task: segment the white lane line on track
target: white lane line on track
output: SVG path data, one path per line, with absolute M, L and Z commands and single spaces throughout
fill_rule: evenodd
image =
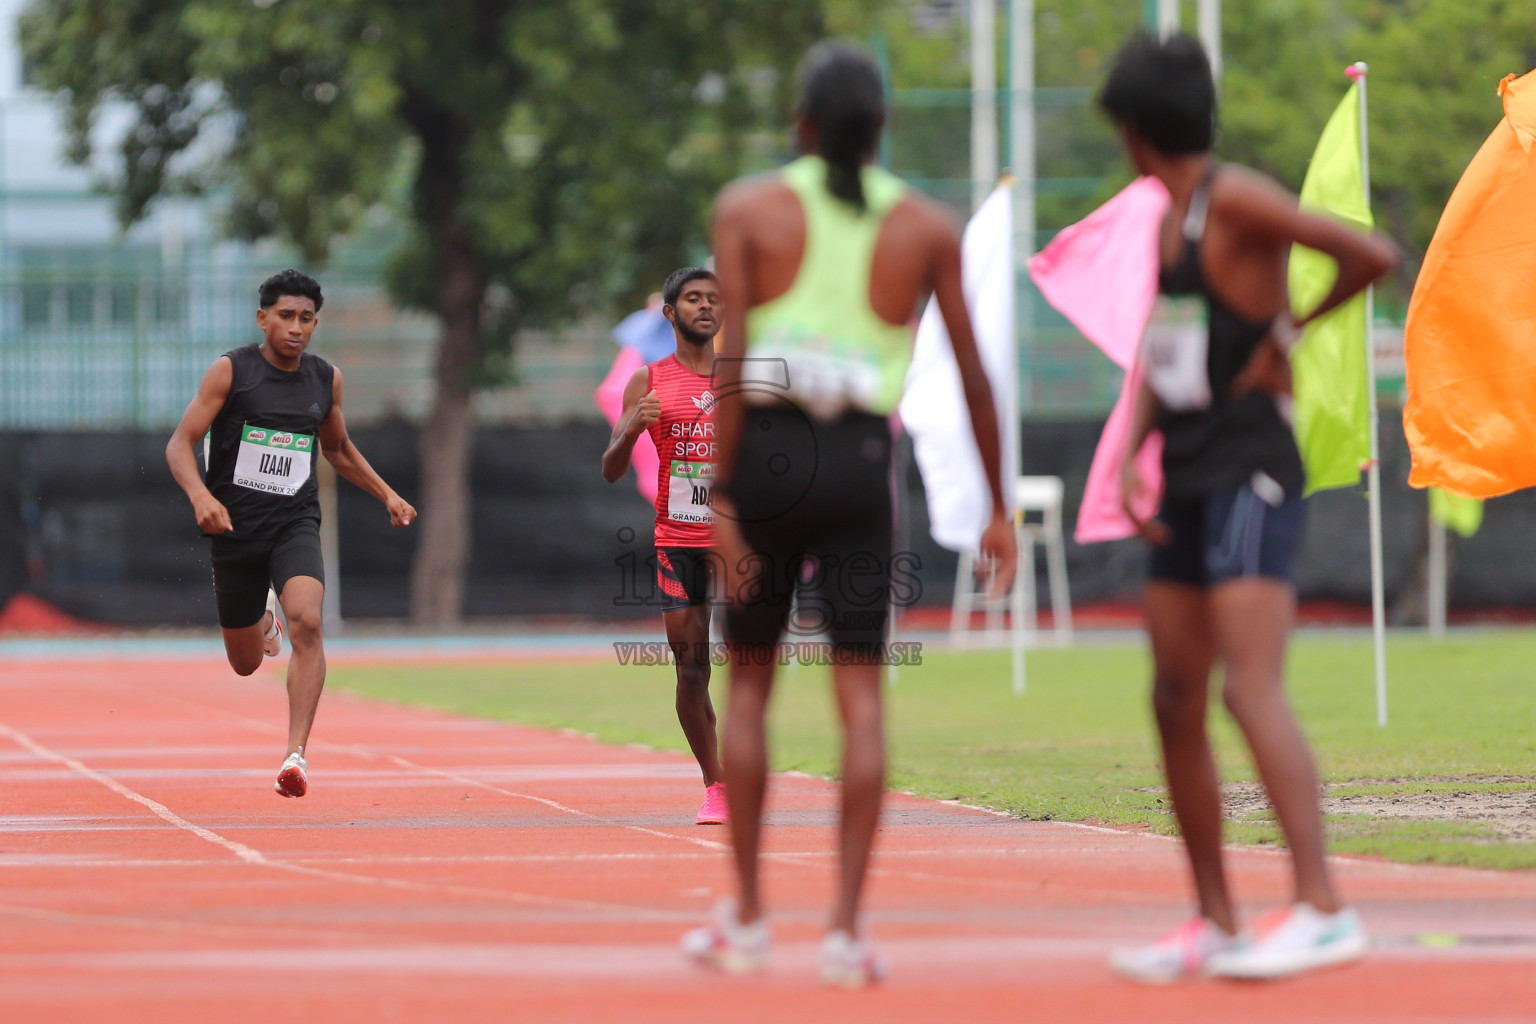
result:
M 301 857 L 290 858 L 283 863 L 315 865 L 474 864 L 494 864 L 695 860 L 713 860 L 716 856 L 716 851 L 687 851 L 674 849 L 642 852 L 567 853 L 553 854 L 434 855 Z M 207 860 L 92 857 L 53 855 L 0 854 L 0 869 L 93 868 L 127 868 L 210 867 L 218 864 Z M 1099 854 L 1121 856 L 1123 852 L 1116 850 L 1086 850 L 1074 848 L 931 849 L 897 850 L 881 849 L 880 858 L 887 860 L 904 858 L 1020 858 L 1040 855 L 1078 857 Z M 830 847 L 824 850 L 806 851 L 769 851 L 762 854 L 763 860 L 836 859 L 837 851 Z
M 361 743 L 338 743 L 336 749 L 349 751 L 369 761 L 386 761 L 409 770 L 426 773 L 508 797 L 538 803 L 566 814 L 609 825 L 617 824 L 599 816 L 549 799 L 515 791 L 453 772 L 420 764 L 394 754 L 383 753 Z M 218 714 L 237 721 L 248 729 L 269 733 L 282 733 L 276 726 L 216 706 L 169 694 L 159 694 L 162 700 Z M 619 827 L 658 837 L 684 842 L 717 851 L 729 851 L 729 844 L 670 833 L 637 825 L 618 824 Z M 486 722 L 490 725 L 506 724 Z
M 256 864 L 270 863 L 264 855 L 252 848 L 226 838 L 186 820 L 164 805 L 137 792 L 75 759 L 53 751 L 36 742 L 27 735 L 0 721 L 0 733 L 39 757 L 65 766 L 76 773 L 105 787 L 121 796 L 145 807 L 163 820 L 233 854 L 244 862 Z
M 511 790 L 478 779 L 411 761 L 398 755 L 383 753 L 361 743 L 338 743 L 337 749 L 350 751 L 366 760 L 385 761 L 410 770 L 429 774 L 512 798 L 534 802 L 573 816 L 634 831 L 653 836 L 691 844 L 715 851 L 729 851 L 729 844 L 666 832 L 641 826 L 612 822 L 600 816 L 543 797 Z M 283 731 L 267 723 L 215 706 L 169 694 L 160 694 L 160 698 L 166 701 L 216 713 L 238 721 L 247 728 L 268 733 L 279 733 Z M 505 724 L 487 722 L 488 726 Z
M 455 977 L 528 977 L 546 980 L 693 978 L 698 972 L 672 949 L 658 944 L 593 944 L 581 946 L 580 956 L 560 944 L 463 944 L 399 945 L 320 949 L 266 948 L 255 949 L 25 953 L 0 955 L 0 968 L 18 974 L 65 970 L 81 971 L 185 974 L 189 972 L 300 975 L 374 974 Z M 1104 958 L 1115 945 L 1113 937 L 1038 933 L 1024 936 L 938 936 L 926 938 L 887 938 L 880 947 L 904 967 L 901 978 L 906 984 L 982 976 L 993 978 L 1003 969 L 1017 982 L 1060 982 L 1064 973 L 1103 985 L 1110 979 Z M 1524 963 L 1536 959 L 1536 948 L 1526 945 L 1432 948 L 1411 942 L 1373 947 L 1364 964 L 1462 961 Z M 773 973 L 809 972 L 815 962 L 818 943 L 800 942 L 775 944 Z
M 349 750 L 367 760 L 389 762 L 397 766 L 427 773 L 512 798 L 534 802 L 573 816 L 658 837 L 692 844 L 710 850 L 729 852 L 729 844 L 666 832 L 641 826 L 613 822 L 600 816 L 539 796 L 514 791 L 458 773 L 421 764 L 394 754 L 384 754 L 361 743 L 337 744 L 338 748 Z M 979 881 L 1005 891 L 1036 890 L 1041 887 L 1038 882 L 1022 883 L 999 879 L 979 880 L 969 872 L 959 875 L 937 874 L 883 866 L 879 857 L 872 860 L 869 870 L 872 875 L 904 879 L 921 883 L 974 884 Z M 778 854 L 770 858 L 781 863 L 820 870 L 825 868 L 824 857 L 818 855 Z M 1132 897 L 1121 890 L 1080 887 L 1085 891 L 1123 901 L 1130 901 Z M 796 771 L 781 773 L 794 778 L 826 783 L 825 779 Z M 975 808 L 992 816 L 1012 820 L 1013 815 L 984 808 Z M 193 706 L 202 706 L 192 700 L 166 695 L 167 699 Z M 1121 833 L 1097 826 L 1079 826 L 1093 831 Z M 274 727 L 247 719 L 250 724 L 266 730 Z
M 537 796 L 519 793 L 464 776 L 415 763 L 395 755 L 384 755 L 362 744 L 339 744 L 338 749 L 348 749 L 368 760 L 390 760 L 403 767 L 434 774 L 503 795 L 537 802 L 576 816 L 611 825 L 605 818 Z M 1329 854 L 1326 860 L 1354 874 L 1386 873 L 1393 874 L 1422 870 L 1425 866 L 1384 861 L 1340 854 Z M 284 731 L 268 723 L 221 707 L 170 694 L 156 694 L 160 699 L 238 721 L 250 730 L 279 735 Z M 1146 838 L 1160 839 L 1162 845 L 1181 845 L 1180 837 L 1148 832 L 1137 832 L 1083 822 L 1052 820 L 1049 825 L 1133 841 Z M 964 881 L 969 879 L 880 867 L 886 851 L 880 850 L 869 869 L 893 877 L 905 877 L 918 882 Z M 1237 844 L 1223 844 L 1223 849 L 1231 854 L 1265 859 L 1288 858 L 1289 850 Z M 622 827 L 728 853 L 730 845 L 632 825 Z M 938 803 L 985 814 L 995 818 L 1023 821 L 1012 813 L 953 800 L 937 800 Z M 1445 867 L 1434 870 L 1504 878 L 1506 874 L 1492 869 Z M 810 860 L 817 854 L 786 854 L 774 856 L 785 863 L 821 867 Z M 793 770 L 777 774 L 792 778 L 831 782 L 824 778 Z M 563 728 L 555 732 L 596 741 L 594 736 Z M 1091 890 L 1121 897 L 1121 890 Z M 485 721 L 489 727 L 507 724 Z M 915 794 L 900 794 L 918 799 Z
M 345 931 L 307 924 L 302 927 L 224 925 L 175 919 L 162 919 L 78 912 L 10 904 L 0 904 L 0 916 L 18 917 L 51 924 L 86 925 L 97 931 L 113 927 L 184 934 L 193 934 L 242 939 L 263 938 L 314 942 L 317 938 L 335 941 L 376 942 L 378 935 L 364 932 Z M 208 866 L 208 861 L 166 862 L 184 866 Z
M 593 813 L 581 810 L 544 797 L 514 791 L 450 771 L 420 764 L 393 754 L 380 754 L 360 744 L 352 744 L 347 748 L 386 760 L 398 766 L 428 773 L 513 798 L 537 803 L 573 816 L 662 838 L 684 842 L 717 851 L 727 851 L 731 847 L 724 843 L 671 833 L 642 826 L 614 822 Z
M 270 859 L 259 851 L 190 822 L 163 804 L 141 794 L 77 760 L 50 749 L 1 721 L 0 733 L 41 758 L 68 766 L 79 775 L 145 807 L 163 820 L 233 854 L 244 863 L 307 876 L 406 891 L 507 901 L 522 904 L 584 910 L 621 911 L 635 917 L 669 921 L 685 919 L 686 915 L 629 905 L 543 896 L 509 890 L 492 890 L 466 886 L 415 882 L 403 879 L 382 878 L 314 867 L 306 864 Z

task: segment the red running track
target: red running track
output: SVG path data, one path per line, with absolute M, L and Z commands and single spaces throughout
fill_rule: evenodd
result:
M 238 680 L 220 662 L 0 662 L 0 1022 L 411 1021 L 963 1021 L 1392 1022 L 1536 1020 L 1536 876 L 1339 859 L 1340 880 L 1378 940 L 1366 964 L 1271 985 L 1206 982 L 1150 990 L 1117 981 L 1104 966 L 1112 946 L 1153 937 L 1185 916 L 1187 886 L 1177 844 L 1148 834 L 1027 821 L 901 795 L 889 801 L 869 898 L 871 929 L 895 968 L 884 988 L 860 993 L 823 991 L 814 980 L 817 945 L 830 895 L 835 790 L 822 780 L 783 775 L 772 782 L 768 880 L 777 938 L 771 973 L 742 980 L 698 973 L 678 955 L 676 938 L 729 889 L 723 830 L 689 825 L 701 792 L 686 757 L 328 694 L 320 710 L 308 798 L 283 801 L 270 788 L 281 750 L 284 697 L 274 675 Z M 1287 887 L 1284 858 L 1250 849 L 1233 854 L 1239 892 L 1250 909 L 1283 901 Z

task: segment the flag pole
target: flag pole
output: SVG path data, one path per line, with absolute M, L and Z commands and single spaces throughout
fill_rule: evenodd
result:
M 1378 406 L 1376 396 L 1375 356 L 1372 335 L 1374 308 L 1374 286 L 1369 286 L 1365 293 L 1365 338 L 1370 458 L 1368 470 L 1373 637 L 1378 725 L 1384 727 L 1388 720 L 1385 650 L 1385 612 Z M 1346 73 L 1357 82 L 1360 110 L 1362 176 L 1367 206 L 1370 201 L 1370 175 L 1367 106 L 1368 65 L 1363 61 L 1352 64 Z
M 1427 574 L 1427 618 L 1429 635 L 1436 640 L 1444 639 L 1446 627 L 1448 581 L 1446 524 L 1434 514 L 1432 498 L 1428 515 L 1429 534 Z
M 1015 540 L 1022 541 L 1022 513 L 1017 506 L 1017 483 L 1022 473 L 1021 411 L 1023 388 L 1020 354 L 1021 331 L 1033 326 L 1033 301 L 1028 280 L 1021 283 L 1019 271 L 1034 251 L 1036 223 L 1035 196 L 1035 171 L 1036 153 L 1034 96 L 1035 78 L 1034 0 L 1009 0 L 1009 159 L 1014 180 L 1011 199 L 1012 243 L 1009 250 L 1015 299 L 1014 343 L 1010 367 L 1013 377 L 1011 402 L 1003 402 L 1005 500 L 1013 505 Z M 1015 695 L 1023 695 L 1027 684 L 1026 639 L 1022 621 L 1023 587 L 1035 587 L 1033 576 L 1028 579 L 1016 579 L 1011 602 L 1012 628 L 1012 688 Z
M 971 54 L 971 144 L 970 151 L 972 191 L 971 214 L 979 209 L 991 191 L 991 184 L 998 174 L 998 150 L 995 0 L 971 0 L 970 8 Z

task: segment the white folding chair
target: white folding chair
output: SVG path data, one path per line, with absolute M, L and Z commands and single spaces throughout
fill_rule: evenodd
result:
M 1005 610 L 1012 616 L 1012 626 L 1023 625 L 1032 639 L 1037 634 L 1038 620 L 1035 596 L 1035 545 L 1045 547 L 1054 639 L 1061 643 L 1071 642 L 1073 629 L 1063 527 L 1063 480 L 1054 476 L 1026 476 L 1016 479 L 1015 496 L 1019 567 L 1011 593 L 994 599 L 977 589 L 974 552 L 962 552 L 957 566 L 951 622 L 951 642 L 959 645 L 1000 643 L 1009 634 L 1003 623 Z M 974 611 L 986 612 L 986 628 L 980 632 L 970 627 Z

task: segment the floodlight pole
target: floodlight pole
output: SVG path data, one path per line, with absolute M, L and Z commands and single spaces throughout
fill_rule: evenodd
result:
M 1018 271 L 1033 254 L 1036 234 L 1035 175 L 1036 156 L 1034 30 L 1034 0 L 1009 0 L 1009 163 L 1014 182 L 1012 193 L 1013 229 L 1010 253 L 1015 285 L 1016 308 L 1013 356 L 1011 360 L 1013 401 L 1001 403 L 1004 438 L 1003 489 L 1016 500 L 1017 482 L 1022 473 L 1020 414 L 1024 399 L 1020 349 L 1033 322 L 1033 307 L 1030 282 L 1019 280 Z M 1022 587 L 1035 587 L 1035 579 L 1016 579 L 1012 608 L 1013 692 L 1022 696 L 1026 687 L 1025 633 L 1022 613 Z M 1015 532 L 1020 533 L 1021 513 L 1015 508 Z
M 1367 287 L 1365 294 L 1365 326 L 1363 342 L 1366 348 L 1367 406 L 1369 429 L 1369 462 L 1368 475 L 1373 634 L 1375 662 L 1377 715 L 1379 726 L 1386 726 L 1388 718 L 1385 649 L 1385 612 L 1379 433 L 1379 415 L 1376 394 L 1375 356 L 1373 340 L 1374 287 Z M 1352 64 L 1347 73 L 1358 83 L 1362 173 L 1367 208 L 1370 201 L 1370 179 L 1367 90 L 1368 65 L 1363 61 Z
M 1222 58 L 1220 0 L 1197 0 L 1197 31 L 1203 47 L 1208 55 L 1213 79 L 1219 93 L 1222 79 Z M 1180 0 L 1144 0 L 1144 14 L 1148 27 L 1155 29 L 1159 37 L 1166 37 L 1180 30 L 1181 26 Z
M 1213 81 L 1219 94 L 1221 90 L 1222 72 L 1222 58 L 1220 0 L 1198 0 L 1197 16 L 1198 34 L 1209 59 Z
M 1428 632 L 1432 639 L 1442 640 L 1446 634 L 1448 594 L 1448 546 L 1446 525 L 1430 509 L 1428 516 L 1427 614 Z
M 980 207 L 995 185 L 999 174 L 998 155 L 996 36 L 996 0 L 971 0 L 971 153 L 972 213 Z

